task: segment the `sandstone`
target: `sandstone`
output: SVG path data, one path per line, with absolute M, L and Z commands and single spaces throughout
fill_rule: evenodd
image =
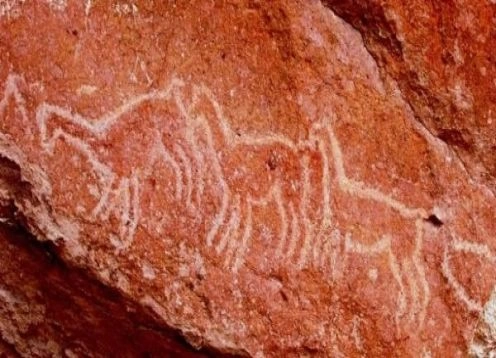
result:
M 471 53 L 490 54 L 490 35 L 477 46 L 468 39 L 459 42 L 447 63 L 429 64 L 439 47 L 424 46 L 430 29 L 437 29 L 436 14 L 412 11 L 396 15 L 400 4 L 383 2 L 284 1 L 166 2 L 165 1 L 9 2 L 0 13 L 0 154 L 3 158 L 0 186 L 0 199 L 14 207 L 20 222 L 40 241 L 52 243 L 63 261 L 91 276 L 143 309 L 154 313 L 156 324 L 180 332 L 192 346 L 213 348 L 223 353 L 253 356 L 455 356 L 489 354 L 494 344 L 493 293 L 496 279 L 494 160 L 489 83 L 474 75 Z M 494 65 L 488 61 L 483 72 L 490 78 Z M 422 16 L 434 18 L 415 29 Z M 446 29 L 463 23 L 446 21 Z M 399 30 L 398 23 L 412 23 Z

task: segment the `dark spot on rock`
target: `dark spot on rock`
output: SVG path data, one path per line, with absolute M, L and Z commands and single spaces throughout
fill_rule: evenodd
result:
M 152 177 L 148 179 L 148 180 L 150 184 L 153 188 L 156 188 L 157 184 L 157 182 L 155 178 Z
M 278 160 L 276 156 L 276 155 L 273 154 L 275 153 L 271 153 L 266 163 L 268 167 L 271 171 L 275 170 L 278 166 Z
M 432 214 L 425 220 L 434 226 L 436 227 L 440 227 L 444 225 L 444 224 L 436 215 Z
M 288 302 L 289 300 L 289 299 L 287 295 L 284 291 L 285 290 L 280 290 L 279 292 L 283 301 Z
M 275 158 L 271 157 L 267 160 L 267 165 L 270 170 L 272 171 L 276 169 L 277 168 L 277 164 L 275 160 Z
M 439 139 L 440 139 L 449 145 L 455 146 L 465 150 L 470 150 L 473 146 L 464 136 L 462 132 L 456 129 L 441 129 L 437 135 Z

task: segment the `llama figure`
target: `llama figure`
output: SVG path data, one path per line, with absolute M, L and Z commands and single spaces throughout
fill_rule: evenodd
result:
M 126 102 L 122 105 L 98 118 L 88 118 L 56 105 L 45 103 L 40 104 L 36 111 L 36 122 L 38 126 L 42 149 L 50 155 L 54 154 L 57 143 L 62 142 L 71 147 L 89 163 L 92 173 L 96 178 L 98 183 L 95 195 L 98 199 L 97 203 L 91 210 L 92 219 L 108 220 L 112 217 L 118 220 L 119 229 L 118 236 L 110 238 L 113 245 L 120 250 L 127 249 L 133 242 L 140 215 L 140 191 L 141 183 L 150 173 L 150 168 L 158 162 L 163 162 L 173 171 L 175 179 L 175 195 L 177 200 L 181 195 L 182 182 L 179 164 L 158 139 L 156 134 L 157 120 L 152 118 L 150 124 L 153 124 L 152 137 L 147 140 L 151 143 L 148 153 L 140 153 L 140 161 L 133 157 L 134 153 L 129 154 L 130 150 L 128 146 L 132 141 L 116 141 L 122 148 L 120 156 L 112 163 L 105 155 L 105 141 L 117 131 L 125 132 L 120 127 L 129 126 L 131 122 L 140 119 L 132 114 L 138 107 L 143 106 L 152 101 L 166 101 L 173 98 L 173 92 L 175 88 L 182 85 L 181 81 L 173 79 L 169 87 L 161 91 L 155 91 L 135 97 Z
M 235 273 L 242 267 L 249 247 L 249 242 L 252 236 L 254 223 L 253 208 L 275 204 L 280 223 L 280 227 L 276 256 L 281 259 L 283 248 L 289 239 L 293 247 L 302 235 L 299 211 L 303 187 L 301 183 L 301 162 L 296 144 L 288 138 L 278 134 L 267 134 L 261 135 L 237 133 L 232 129 L 219 104 L 210 90 L 202 85 L 192 87 L 192 99 L 188 105 L 182 99 L 178 99 L 184 115 L 192 125 L 190 129 L 190 147 L 195 148 L 196 160 L 195 197 L 201 197 L 204 190 L 206 177 L 209 171 L 214 172 L 218 182 L 211 185 L 218 185 L 222 198 L 219 211 L 215 217 L 206 236 L 206 246 L 215 246 L 216 252 L 225 254 L 225 265 L 230 266 Z
M 332 127 L 331 120 L 313 123 L 310 133 L 310 142 L 317 143 L 317 148 L 321 153 L 324 165 L 328 164 L 328 168 L 324 171 L 325 185 L 331 185 L 331 164 L 334 168 L 336 190 L 349 197 L 348 201 L 359 200 L 369 201 L 389 210 L 403 220 L 410 223 L 415 233 L 413 239 L 413 250 L 405 256 L 395 252 L 396 247 L 393 243 L 393 237 L 387 233 L 377 237 L 373 243 L 364 243 L 355 240 L 348 234 L 345 239 L 345 252 L 361 254 L 368 256 L 383 254 L 387 255 L 391 271 L 400 291 L 398 299 L 398 309 L 396 320 L 398 325 L 401 318 L 408 312 L 408 322 L 413 322 L 416 316 L 420 327 L 424 321 L 427 307 L 430 297 L 430 291 L 425 276 L 424 267 L 422 263 L 421 253 L 423 238 L 423 225 L 428 216 L 427 212 L 421 208 L 411 208 L 390 196 L 362 182 L 350 178 L 346 175 L 341 147 Z M 324 190 L 323 201 L 326 211 L 330 213 L 330 197 Z M 330 220 L 330 214 L 323 218 L 322 229 L 325 230 Z M 412 307 L 407 308 L 407 298 L 409 298 Z M 407 286 L 410 290 L 411 298 L 406 292 Z M 400 256 L 404 256 L 402 261 L 398 261 Z

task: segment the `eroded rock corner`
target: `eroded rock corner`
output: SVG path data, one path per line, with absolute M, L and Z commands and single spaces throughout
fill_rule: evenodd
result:
M 496 278 L 496 205 L 492 74 L 495 70 L 491 53 L 493 4 L 479 1 L 427 5 L 416 2 L 406 5 L 390 1 L 217 1 L 162 2 L 146 1 L 14 1 L 0 1 L 0 201 L 2 209 L 0 244 L 5 269 L 0 270 L 0 350 L 21 356 L 78 354 L 138 356 L 189 355 L 193 356 L 226 355 L 261 357 L 300 356 L 491 356 L 494 352 L 494 290 Z M 30 233 L 18 234 L 13 225 Z M 75 316 L 74 306 L 85 315 Z

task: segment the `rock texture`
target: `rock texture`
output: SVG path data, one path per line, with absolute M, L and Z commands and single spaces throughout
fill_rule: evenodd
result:
M 41 241 L 51 242 L 63 260 L 82 269 L 133 302 L 155 313 L 162 325 L 176 329 L 195 347 L 213 347 L 225 353 L 253 356 L 454 356 L 490 354 L 494 340 L 491 293 L 496 282 L 494 167 L 490 83 L 473 77 L 476 53 L 490 55 L 490 29 L 485 44 L 476 45 L 454 32 L 453 54 L 430 38 L 428 29 L 442 30 L 474 23 L 417 10 L 396 14 L 400 4 L 379 2 L 259 1 L 177 2 L 81 1 L 0 2 L 0 81 L 0 153 L 4 159 L 0 185 L 2 202 L 15 206 L 25 226 Z M 494 68 L 490 59 L 484 62 L 485 72 L 489 79 Z M 424 16 L 430 20 L 416 27 Z
M 57 259 L 54 252 L 41 245 L 30 242 L 29 236 L 14 228 L 4 226 L 0 227 L 0 256 L 2 264 L 0 271 L 0 331 L 2 338 L 0 342 L 0 356 L 5 357 L 74 357 L 78 356 L 97 357 L 119 356 L 124 357 L 167 356 L 207 357 L 206 353 L 198 353 L 181 341 L 176 333 L 156 323 L 156 319 L 134 303 L 122 299 L 119 294 L 86 277 L 83 273 L 71 269 Z
M 486 185 L 496 194 L 496 121 L 494 117 L 496 85 L 495 79 L 496 61 L 492 51 L 496 45 L 495 24 L 496 4 L 492 1 L 447 1 L 430 3 L 422 1 L 357 1 L 353 0 L 339 1 L 327 0 L 323 2 L 360 31 L 365 39 L 366 45 L 384 72 L 395 78 L 406 100 L 412 107 L 418 120 L 435 136 L 444 142 L 459 155 L 469 173 L 474 179 Z

